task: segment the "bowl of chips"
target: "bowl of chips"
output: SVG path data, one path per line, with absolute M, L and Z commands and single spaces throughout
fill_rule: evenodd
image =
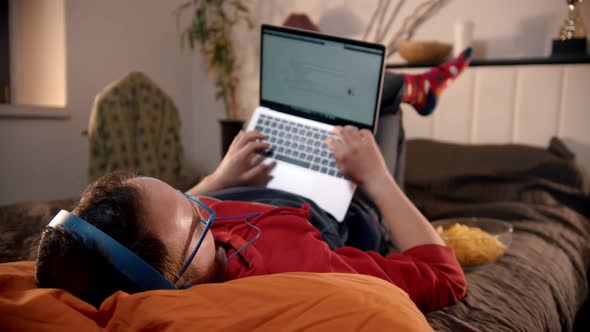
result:
M 432 222 L 432 224 L 447 246 L 453 249 L 458 261 L 464 269 L 472 269 L 484 267 L 494 262 L 504 254 L 511 243 L 513 228 L 511 224 L 500 220 L 487 218 L 454 218 L 452 219 L 445 219 Z

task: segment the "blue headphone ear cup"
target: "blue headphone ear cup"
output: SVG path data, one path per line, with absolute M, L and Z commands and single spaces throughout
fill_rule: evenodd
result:
M 88 248 L 91 244 L 99 248 L 104 254 L 108 256 L 114 268 L 131 281 L 143 290 L 172 289 L 177 289 L 174 284 L 168 280 L 154 268 L 138 256 L 102 231 L 75 215 L 62 209 L 52 220 L 48 226 L 53 227 L 61 226 L 69 232 L 74 233 L 79 236 Z

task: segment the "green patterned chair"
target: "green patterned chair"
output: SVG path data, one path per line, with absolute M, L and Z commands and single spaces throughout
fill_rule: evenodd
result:
M 142 72 L 131 72 L 108 86 L 96 96 L 91 114 L 88 132 L 89 138 L 89 181 L 93 181 L 106 173 L 117 170 L 125 170 L 160 179 L 177 188 L 186 182 L 184 155 L 180 135 L 181 120 L 177 108 L 172 100 L 161 88 Z

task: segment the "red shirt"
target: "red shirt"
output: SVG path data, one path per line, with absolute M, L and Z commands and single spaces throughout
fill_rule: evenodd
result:
M 375 251 L 364 251 L 351 247 L 347 247 L 331 250 L 323 240 L 320 233 L 306 220 L 310 217 L 309 206 L 305 205 L 300 208 L 277 207 L 255 203 L 232 201 L 219 201 L 212 199 L 203 198 L 204 202 L 214 210 L 217 218 L 256 213 L 263 213 L 248 220 L 261 230 L 261 235 L 256 241 L 227 262 L 227 280 L 252 276 L 285 272 L 327 272 L 356 273 L 374 276 L 390 282 L 407 292 L 416 305 L 424 312 L 436 310 L 456 302 L 465 295 L 467 285 L 464 274 L 450 248 L 432 244 L 416 246 L 402 253 L 391 254 L 384 257 Z M 244 218 L 233 218 L 228 220 L 218 220 L 212 225 L 211 229 L 216 242 L 225 247 L 229 256 L 256 236 L 257 231 L 243 222 Z

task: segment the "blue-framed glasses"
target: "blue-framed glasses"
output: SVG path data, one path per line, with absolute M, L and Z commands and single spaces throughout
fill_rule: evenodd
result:
M 195 197 L 194 197 L 183 192 L 179 190 L 177 191 L 188 199 L 198 204 L 202 209 L 195 209 L 199 217 L 200 221 L 204 226 L 204 228 L 194 249 L 190 256 L 181 270 L 179 274 L 174 281 L 175 285 L 185 272 L 187 270 L 199 249 L 210 227 L 215 221 L 215 212 L 204 203 Z
M 256 231 L 256 234 L 244 245 L 226 258 L 226 262 L 233 257 L 234 257 L 245 249 L 258 239 L 262 233 L 260 229 L 248 221 L 250 218 L 254 218 L 262 214 L 260 213 L 256 213 L 217 218 L 216 219 L 215 212 L 204 203 L 197 198 L 177 190 L 181 194 L 191 201 L 196 203 L 203 209 L 196 209 L 200 222 L 205 226 L 195 247 L 178 275 L 174 281 L 174 285 L 178 282 L 190 265 L 197 253 L 211 225 L 217 220 L 227 220 L 234 219 L 241 220 L 254 230 Z

